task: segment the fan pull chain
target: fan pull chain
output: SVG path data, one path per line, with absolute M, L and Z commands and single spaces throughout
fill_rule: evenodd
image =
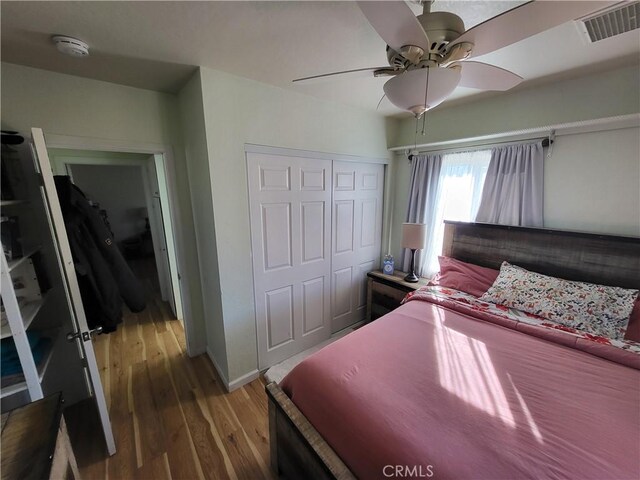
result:
M 426 133 L 426 116 L 427 102 L 427 98 L 429 79 L 429 67 L 425 67 L 427 68 L 426 77 L 425 91 L 424 102 L 424 106 L 425 110 L 422 114 L 422 118 L 423 122 L 422 127 L 422 131 L 421 133 L 423 137 Z M 416 114 L 416 124 L 414 136 L 414 150 L 417 150 L 417 139 L 419 126 L 419 122 L 420 118 Z
M 423 114 L 423 119 L 422 132 L 422 136 L 425 136 L 426 132 L 426 110 Z
M 425 87 L 424 106 L 425 110 L 423 113 L 423 118 L 422 135 L 423 137 L 426 133 L 426 123 L 427 103 L 427 99 L 429 80 L 430 67 L 427 67 L 426 78 Z

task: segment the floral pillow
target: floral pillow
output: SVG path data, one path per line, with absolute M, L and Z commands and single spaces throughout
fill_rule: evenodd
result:
M 503 261 L 498 278 L 480 300 L 506 306 L 537 315 L 563 325 L 589 333 L 614 339 L 623 339 L 635 301 L 638 296 L 638 290 L 634 290 L 566 280 L 539 274 Z

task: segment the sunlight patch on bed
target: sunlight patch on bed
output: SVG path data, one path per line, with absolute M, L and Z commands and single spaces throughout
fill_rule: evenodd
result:
M 527 405 L 524 399 L 515 385 L 512 380 L 511 375 L 507 374 L 508 378 L 520 404 L 522 412 L 523 412 L 526 420 L 533 435 L 538 442 L 538 443 L 542 444 L 544 443 L 542 435 Z
M 484 343 L 456 331 L 443 326 L 443 319 L 441 313 L 435 323 L 435 334 L 440 385 L 447 390 L 466 402 L 480 409 L 493 416 L 498 417 L 509 426 L 515 427 L 515 421 L 503 389 Z

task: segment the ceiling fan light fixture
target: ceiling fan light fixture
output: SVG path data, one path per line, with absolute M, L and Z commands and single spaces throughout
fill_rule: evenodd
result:
M 434 67 L 429 67 L 408 71 L 391 79 L 384 84 L 384 91 L 387 97 L 396 107 L 413 113 L 416 117 L 420 117 L 424 112 L 433 108 L 443 102 L 455 89 L 460 81 L 461 75 L 460 69 L 454 69 Z M 425 89 L 427 89 L 426 102 L 425 101 Z M 428 72 L 428 89 L 427 86 L 427 70 Z

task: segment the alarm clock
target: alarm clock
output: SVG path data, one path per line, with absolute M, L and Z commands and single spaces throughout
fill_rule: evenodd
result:
M 384 274 L 389 275 L 393 275 L 394 271 L 394 260 L 392 256 L 388 254 L 384 256 L 383 262 L 383 266 L 382 270 Z

